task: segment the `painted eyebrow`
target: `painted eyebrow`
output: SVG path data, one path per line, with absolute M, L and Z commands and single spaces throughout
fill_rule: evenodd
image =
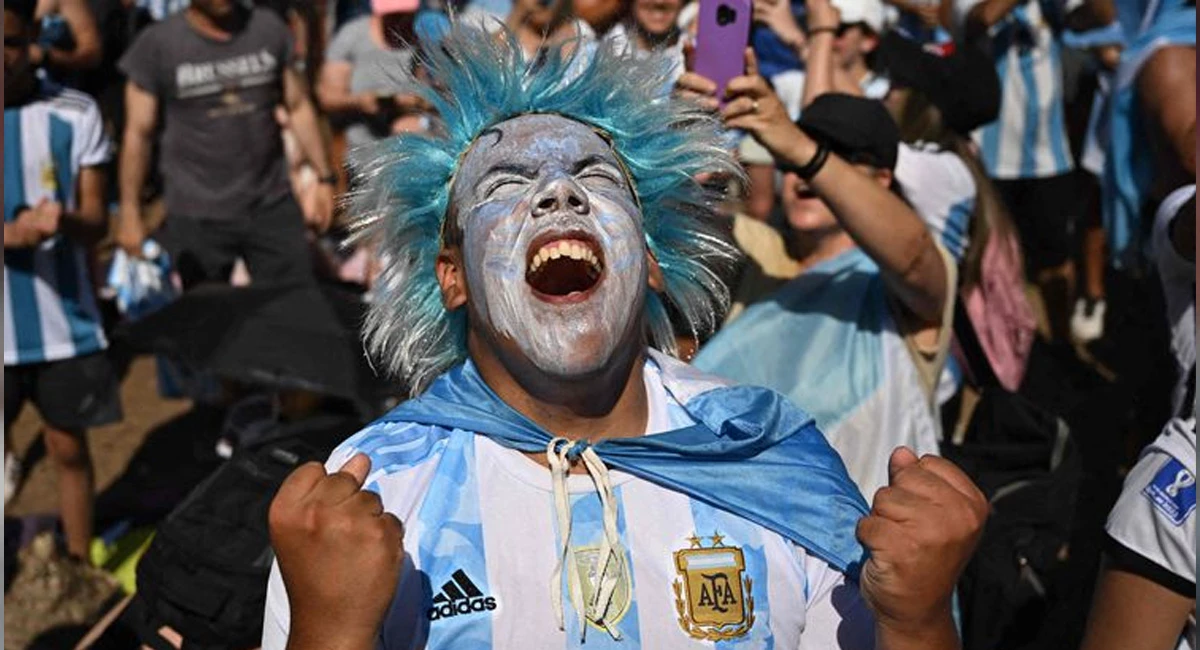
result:
M 596 165 L 604 165 L 610 167 L 616 167 L 608 158 L 598 154 L 592 154 L 577 162 L 572 169 L 572 175 L 576 175 L 589 167 Z
M 520 176 L 529 179 L 531 179 L 537 176 L 537 168 L 510 163 L 500 163 L 491 167 L 485 172 L 481 178 L 485 178 L 497 174 L 511 174 Z

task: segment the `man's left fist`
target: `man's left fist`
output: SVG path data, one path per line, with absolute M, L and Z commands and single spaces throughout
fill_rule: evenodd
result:
M 929 454 L 919 459 L 911 450 L 902 446 L 893 452 L 889 462 L 889 485 L 876 492 L 870 513 L 858 523 L 857 536 L 870 553 L 861 573 L 860 586 L 862 595 L 876 615 L 878 625 L 903 635 L 914 634 L 919 636 L 930 626 L 940 625 L 948 620 L 953 590 L 980 537 L 990 508 L 986 498 L 967 476 L 950 461 Z

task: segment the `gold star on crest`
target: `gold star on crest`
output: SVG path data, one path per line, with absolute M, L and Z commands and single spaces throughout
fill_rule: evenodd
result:
M 720 535 L 718 531 L 714 531 L 714 534 L 710 537 L 713 547 L 722 546 L 724 537 Z
M 699 548 L 701 545 L 701 540 L 702 538 L 698 536 L 693 532 L 693 535 L 687 538 L 692 548 Z

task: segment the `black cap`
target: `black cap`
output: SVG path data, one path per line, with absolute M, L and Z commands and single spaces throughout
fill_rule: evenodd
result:
M 893 31 L 884 36 L 876 50 L 875 68 L 895 86 L 913 89 L 925 95 L 940 111 L 945 125 L 963 135 L 997 119 L 1000 108 L 1000 82 L 992 61 L 981 50 L 958 43 L 938 50 L 950 52 L 943 56 L 925 49 L 919 44 Z
M 874 100 L 844 94 L 828 93 L 819 96 L 804 109 L 796 125 L 813 139 L 828 146 L 832 152 L 852 163 L 867 164 L 877 168 L 894 169 L 897 159 L 900 138 L 898 127 L 881 102 Z

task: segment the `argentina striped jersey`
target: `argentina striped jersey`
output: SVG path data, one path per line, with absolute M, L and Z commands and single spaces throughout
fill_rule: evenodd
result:
M 384 421 L 367 428 L 336 449 L 326 466 L 333 472 L 357 451 L 368 453 L 373 463 L 366 487 L 378 493 L 386 509 L 404 521 L 405 569 L 376 647 L 469 650 L 567 648 L 654 648 L 659 649 L 718 648 L 865 649 L 873 647 L 873 620 L 854 586 L 840 572 L 769 530 L 709 505 L 620 471 L 609 470 L 616 501 L 618 534 L 624 551 L 604 575 L 617 580 L 607 619 L 621 635 L 620 642 L 589 621 L 582 643 L 569 592 L 564 588 L 565 630 L 557 628 L 550 592 L 559 541 L 550 472 L 521 454 L 471 432 Z M 571 502 L 571 549 L 568 562 L 576 562 L 582 575 L 595 576 L 603 529 L 602 505 L 589 475 L 570 475 L 567 486 Z M 649 359 L 645 372 L 650 414 L 647 431 L 651 434 L 693 424 L 665 387 L 663 376 L 673 371 Z M 276 565 L 269 583 L 263 642 L 264 650 L 283 650 L 290 625 L 287 596 Z
M 973 135 L 981 150 L 981 158 L 990 177 L 999 179 L 1042 178 L 1063 174 L 1074 169 L 1065 125 L 1060 37 L 1050 22 L 1053 14 L 1049 3 L 1030 0 L 1017 6 L 991 30 L 992 51 L 1001 85 L 1001 106 L 998 119 L 976 131 Z M 982 0 L 955 0 L 955 17 L 962 26 L 970 10 Z
M 969 234 L 976 201 L 977 192 L 974 179 L 965 162 L 954 152 L 941 149 L 932 143 L 900 143 L 894 174 L 904 196 L 948 252 L 961 264 L 969 244 Z
M 34 248 L 6 249 L 4 269 L 4 323 L 5 365 L 39 363 L 75 357 L 99 351 L 106 347 L 85 248 L 60 233 Z M 105 164 L 111 153 L 96 104 L 88 95 L 43 82 L 38 96 L 26 105 L 4 109 L 4 214 L 6 222 L 14 220 L 19 206 L 33 206 L 43 199 L 61 202 L 65 213 L 76 208 L 76 185 L 81 168 Z

